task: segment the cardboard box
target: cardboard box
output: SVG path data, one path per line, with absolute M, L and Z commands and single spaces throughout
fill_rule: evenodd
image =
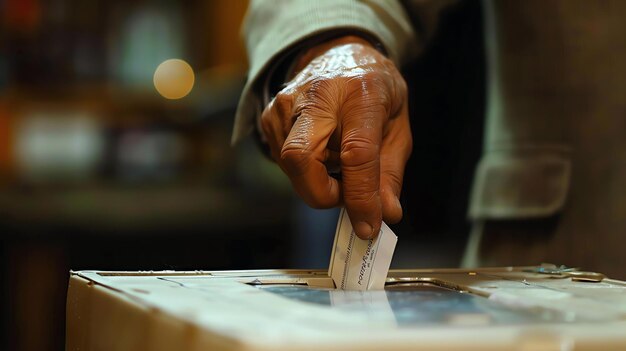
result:
M 555 270 L 544 267 L 489 268 L 474 270 L 451 269 L 431 270 L 396 270 L 390 272 L 384 291 L 350 291 L 336 290 L 326 271 L 278 270 L 208 272 L 111 272 L 83 271 L 71 273 L 67 303 L 67 350 L 360 350 L 626 350 L 626 283 L 594 275 Z

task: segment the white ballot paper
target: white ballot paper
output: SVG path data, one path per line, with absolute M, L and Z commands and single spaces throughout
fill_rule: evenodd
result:
M 383 290 L 397 241 L 397 237 L 389 227 L 383 222 L 378 236 L 374 239 L 364 240 L 357 237 L 353 229 L 345 207 L 340 214 L 330 261 L 329 274 L 333 280 L 337 289 L 348 290 Z

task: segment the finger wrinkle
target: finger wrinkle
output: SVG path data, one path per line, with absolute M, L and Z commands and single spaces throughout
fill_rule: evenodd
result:
M 352 185 L 354 186 L 348 188 L 344 188 L 344 197 L 348 203 L 353 201 L 365 203 L 369 203 L 377 197 L 381 195 L 378 188 L 372 189 L 363 189 L 366 187 Z
M 283 164 L 288 174 L 296 176 L 306 173 L 307 170 L 312 159 L 312 151 L 310 150 L 301 148 L 298 144 L 290 145 L 292 144 L 286 144 L 281 151 L 280 156 L 281 163 Z
M 342 165 L 343 166 L 355 168 L 360 168 L 366 166 L 376 166 L 379 161 L 379 146 L 371 143 L 371 142 L 363 140 L 353 140 L 343 143 L 340 158 Z
M 314 80 L 304 94 L 304 105 L 314 110 L 318 110 L 323 111 L 332 116 L 336 115 L 339 104 L 344 98 L 344 91 L 336 79 L 328 79 L 324 77 Z

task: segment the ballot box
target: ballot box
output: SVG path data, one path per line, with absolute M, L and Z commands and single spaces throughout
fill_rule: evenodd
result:
M 547 350 L 570 351 L 593 350 L 626 350 L 626 283 L 605 277 L 601 274 L 549 265 L 477 269 L 391 270 L 384 290 L 352 291 L 336 289 L 326 271 L 296 270 L 116 272 L 88 271 L 71 272 L 67 302 L 67 350 L 102 350 L 115 351 L 138 350 L 489 350 Z

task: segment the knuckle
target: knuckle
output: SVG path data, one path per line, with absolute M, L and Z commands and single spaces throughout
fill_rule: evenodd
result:
M 276 100 L 276 97 L 269 102 L 263 111 L 261 115 L 261 121 L 262 125 L 264 123 L 269 124 L 278 117 L 278 113 L 279 111 L 277 98 Z
M 316 85 L 312 85 L 305 90 L 297 101 L 294 111 L 294 116 L 310 115 L 320 119 L 334 119 L 336 115 L 338 103 L 342 98 L 343 90 L 337 88 L 337 84 L 329 82 L 325 80 Z
M 340 93 L 341 89 L 337 89 L 338 84 L 336 78 L 321 77 L 317 77 L 312 80 L 305 93 L 306 101 L 314 103 L 324 102 L 327 103 L 331 103 L 336 94 Z
M 260 120 L 261 126 L 266 134 L 270 128 L 271 129 L 272 120 L 271 113 L 267 108 L 262 114 Z
M 279 107 L 282 106 L 290 104 L 292 100 L 292 95 L 288 93 L 283 90 L 284 91 L 279 91 L 274 98 L 275 104 L 279 106 Z
M 262 112 L 261 117 L 262 120 L 265 120 L 270 118 L 274 111 L 275 99 L 272 99 L 267 105 Z
M 395 80 L 395 86 L 394 99 L 393 97 L 396 112 L 399 112 L 404 104 L 407 103 L 408 97 L 408 89 L 406 81 L 400 76 L 399 78 Z
M 292 114 L 293 107 L 294 101 L 294 96 L 291 94 L 284 91 L 280 91 L 275 97 L 273 107 L 275 114 L 281 119 L 290 118 Z
M 336 82 L 338 78 L 335 76 L 322 75 L 318 75 L 311 78 L 309 86 L 309 90 L 322 89 L 327 89 L 332 86 L 334 82 Z
M 355 77 L 350 80 L 347 85 L 347 101 L 352 103 L 352 108 L 359 108 L 366 111 L 373 108 L 378 108 L 387 109 L 391 101 L 389 87 L 380 73 L 373 72 L 369 72 L 360 77 Z
M 356 139 L 344 143 L 340 156 L 343 171 L 345 172 L 343 192 L 346 203 L 352 206 L 369 206 L 379 193 L 380 179 L 378 146 L 367 141 Z
M 378 80 L 380 80 L 381 72 L 380 70 L 373 69 L 371 70 L 367 70 L 360 74 L 354 77 L 358 80 L 365 82 L 372 82 Z
M 367 169 L 377 166 L 379 159 L 379 146 L 370 142 L 369 140 L 361 139 L 352 139 L 343 143 L 340 155 L 341 165 L 347 167 L 352 168 L 356 170 Z
M 284 165 L 285 169 L 290 175 L 295 176 L 299 175 L 305 172 L 312 158 L 312 151 L 309 149 L 302 143 L 295 141 L 291 141 L 285 143 L 280 153 L 280 162 Z
M 363 91 L 372 91 L 379 90 L 373 88 L 380 88 L 384 87 L 384 74 L 376 70 L 367 71 L 355 76 L 351 77 L 348 81 L 354 88 L 358 88 Z
M 395 85 L 396 83 L 396 88 L 398 92 L 398 95 L 403 98 L 406 98 L 408 93 L 408 87 L 406 82 L 402 76 L 398 76 L 398 77 L 394 79 Z

